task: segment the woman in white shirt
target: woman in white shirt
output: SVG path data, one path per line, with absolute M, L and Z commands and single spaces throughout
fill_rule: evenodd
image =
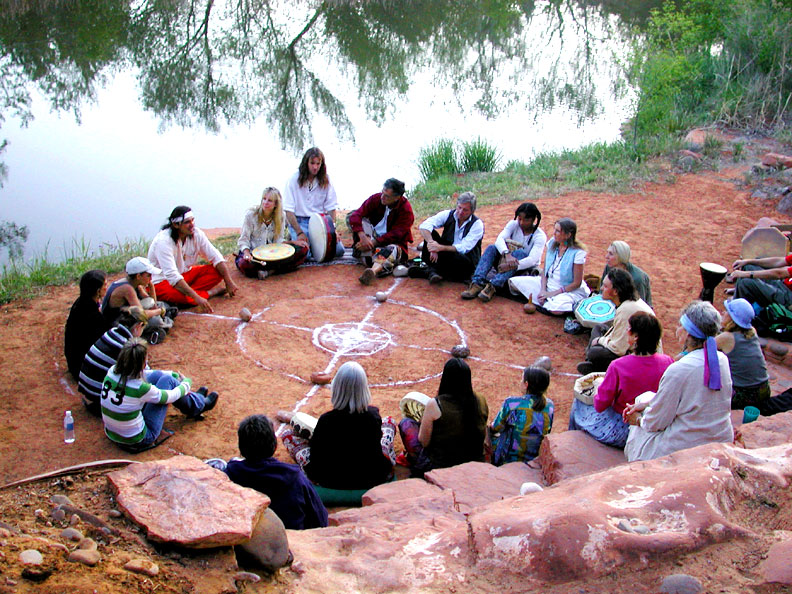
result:
M 246 214 L 238 242 L 239 251 L 236 256 L 235 263 L 238 269 L 248 277 L 262 280 L 271 274 L 287 272 L 292 271 L 304 261 L 308 251 L 307 245 L 295 242 L 284 242 L 284 236 L 287 231 L 282 198 L 280 193 L 275 187 L 268 187 L 264 191 L 259 205 L 249 210 Z M 254 259 L 252 253 L 257 247 L 264 245 L 287 243 L 295 248 L 294 254 L 280 261 L 266 262 L 259 261 Z
M 553 236 L 547 243 L 544 271 L 539 277 L 529 276 L 512 277 L 509 281 L 509 288 L 513 294 L 523 294 L 529 301 L 541 307 L 540 311 L 554 315 L 561 315 L 571 312 L 578 303 L 590 294 L 590 290 L 583 280 L 584 268 L 587 254 L 585 246 L 576 240 L 577 225 L 571 218 L 562 218 L 555 222 Z

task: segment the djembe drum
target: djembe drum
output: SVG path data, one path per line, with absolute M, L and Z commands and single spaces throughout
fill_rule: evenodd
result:
M 727 269 L 721 265 L 709 262 L 703 262 L 699 264 L 703 287 L 699 296 L 699 300 L 713 302 L 715 288 L 725 277 L 727 273 Z
M 259 246 L 255 248 L 251 252 L 251 256 L 253 261 L 259 264 L 270 273 L 274 273 L 295 268 L 303 261 L 307 252 L 303 250 L 298 251 L 295 246 L 289 243 L 273 243 Z
M 313 213 L 309 219 L 309 241 L 312 255 L 314 260 L 321 263 L 330 261 L 336 256 L 337 238 L 334 223 L 330 217 L 323 213 Z

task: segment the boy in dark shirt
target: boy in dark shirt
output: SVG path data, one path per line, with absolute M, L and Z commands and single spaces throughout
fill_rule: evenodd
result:
M 287 529 L 308 529 L 328 526 L 327 511 L 312 485 L 299 466 L 279 461 L 273 457 L 277 446 L 277 440 L 271 421 L 264 415 L 251 415 L 242 420 L 238 428 L 238 446 L 243 459 L 233 459 L 228 462 L 225 471 L 231 480 L 240 485 L 254 489 L 268 496 L 271 500 L 270 507 L 282 521 Z

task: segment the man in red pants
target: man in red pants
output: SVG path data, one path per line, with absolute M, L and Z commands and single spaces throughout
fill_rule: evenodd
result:
M 194 305 L 202 312 L 213 312 L 208 299 L 225 291 L 232 298 L 238 288 L 230 276 L 228 267 L 223 256 L 212 244 L 202 230 L 196 227 L 193 213 L 188 206 L 179 206 L 173 209 L 168 222 L 154 238 L 149 248 L 148 258 L 161 272 L 154 275 L 153 280 L 158 298 L 171 304 Z M 200 258 L 207 260 L 210 264 L 196 265 Z

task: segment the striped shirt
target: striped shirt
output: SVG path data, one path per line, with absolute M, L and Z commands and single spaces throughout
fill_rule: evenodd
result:
M 121 349 L 132 336 L 131 332 L 124 326 L 117 326 L 104 333 L 91 348 L 85 356 L 79 376 L 78 389 L 85 397 L 86 401 L 98 403 L 101 398 L 102 385 L 106 375 L 116 363 Z
M 102 416 L 106 434 L 111 440 L 119 443 L 130 444 L 138 443 L 146 437 L 147 428 L 141 411 L 145 403 L 164 404 L 172 403 L 185 395 L 189 391 L 191 380 L 185 377 L 180 384 L 171 390 L 162 390 L 140 379 L 129 379 L 121 391 L 120 378 L 113 367 L 108 373 L 103 383 L 102 396 Z

